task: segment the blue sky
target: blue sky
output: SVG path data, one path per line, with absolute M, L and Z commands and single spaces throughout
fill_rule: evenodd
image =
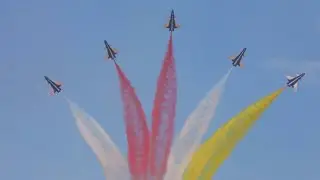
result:
M 285 91 L 267 111 L 220 169 L 215 178 L 221 180 L 241 179 L 254 180 L 294 180 L 302 179 L 315 180 L 320 178 L 318 171 L 319 163 L 316 159 L 320 150 L 318 109 L 319 105 L 319 85 L 316 81 L 320 76 L 319 58 L 320 16 L 318 9 L 320 2 L 313 0 L 306 1 L 288 0 L 253 1 L 245 0 L 214 1 L 205 0 L 196 2 L 191 0 L 155 1 L 140 0 L 136 1 L 73 1 L 57 0 L 53 2 L 36 0 L 25 1 L 19 0 L 1 1 L 0 58 L 1 75 L 0 112 L 0 179 L 17 180 L 71 180 L 104 179 L 101 168 L 93 153 L 81 138 L 66 103 L 62 97 L 48 97 L 48 87 L 43 78 L 46 75 L 64 84 L 64 94 L 84 108 L 101 123 L 124 153 L 126 146 L 118 80 L 115 69 L 112 63 L 104 61 L 103 40 L 106 39 L 120 51 L 119 62 L 135 87 L 148 117 L 150 117 L 157 78 L 164 55 L 169 33 L 162 27 L 167 20 L 171 8 L 175 9 L 178 23 L 182 26 L 174 35 L 174 48 L 176 60 L 179 91 L 177 110 L 176 132 L 181 128 L 185 119 L 204 95 L 230 68 L 230 61 L 226 58 L 244 47 L 248 48 L 244 69 L 234 69 L 227 83 L 227 88 L 208 136 L 219 125 L 259 98 L 281 87 L 285 83 L 284 74 L 299 72 L 305 70 L 310 72 L 301 83 L 300 92 L 294 93 L 290 90 Z

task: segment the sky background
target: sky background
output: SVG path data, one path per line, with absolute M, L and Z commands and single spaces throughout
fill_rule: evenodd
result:
M 174 49 L 177 68 L 178 84 L 178 97 L 176 127 L 176 133 L 180 130 L 186 118 L 215 83 L 227 72 L 231 65 L 227 57 L 237 53 L 244 47 L 248 48 L 244 62 L 245 69 L 235 68 L 230 77 L 220 105 L 207 137 L 220 125 L 251 103 L 283 86 L 285 82 L 284 75 L 305 71 L 307 74 L 300 84 L 299 92 L 295 93 L 288 89 L 275 101 L 220 169 L 214 179 L 219 180 L 298 180 L 302 179 L 319 180 L 320 153 L 320 137 L 318 112 L 320 103 L 319 86 L 320 68 L 319 53 L 320 25 L 319 0 L 285 0 L 251 1 L 247 0 L 211 1 L 174 0 L 150 1 L 145 0 L 127 1 L 120 0 L 116 1 L 100 0 L 95 1 L 75 0 L 64 1 L 16 0 L 1 0 L 0 5 L 0 49 L 0 82 L 1 86 L 0 101 L 0 179 L 11 180 L 92 180 L 104 180 L 102 170 L 95 156 L 80 136 L 63 95 L 76 102 L 97 120 L 112 137 L 122 151 L 126 153 L 126 144 L 118 79 L 113 63 L 104 60 L 104 38 L 119 51 L 119 63 L 135 87 L 149 119 L 151 112 L 157 78 L 166 49 L 169 33 L 162 25 L 167 22 L 171 7 L 175 9 L 177 22 L 181 24 L 181 28 L 174 33 Z M 44 74 L 63 83 L 64 93 L 53 98 L 47 95 L 49 88 L 44 79 Z

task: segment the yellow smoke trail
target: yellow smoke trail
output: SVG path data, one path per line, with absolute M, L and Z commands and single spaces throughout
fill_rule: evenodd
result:
M 165 180 L 182 180 L 182 176 L 185 169 L 189 163 L 195 150 L 200 146 L 202 139 L 215 115 L 216 110 L 218 106 L 224 90 L 228 78 L 232 71 L 232 67 L 212 89 L 207 95 L 199 104 L 194 111 L 190 114 L 185 123 L 179 135 L 172 146 L 171 152 L 169 157 L 168 164 L 167 172 L 165 176 Z
M 193 154 L 192 159 L 187 168 L 183 176 L 183 180 L 196 180 L 200 178 L 207 180 L 211 179 L 212 177 L 224 160 L 226 160 L 236 145 L 246 134 L 256 121 L 262 114 L 271 104 L 282 92 L 285 88 L 282 88 L 259 100 L 242 111 L 237 115 L 232 118 L 220 128 L 216 131 L 214 135 L 209 138 L 206 142 L 201 145 L 197 151 Z

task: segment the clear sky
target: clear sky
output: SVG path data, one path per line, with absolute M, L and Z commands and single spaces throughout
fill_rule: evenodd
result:
M 171 7 L 175 9 L 178 22 L 182 27 L 174 33 L 174 46 L 177 68 L 179 91 L 176 124 L 176 132 L 181 128 L 185 119 L 204 95 L 227 71 L 231 65 L 227 57 L 247 47 L 247 56 L 244 60 L 245 69 L 234 69 L 229 79 L 226 90 L 209 134 L 219 125 L 259 98 L 283 86 L 285 82 L 284 75 L 304 71 L 308 73 L 301 83 L 298 94 L 287 89 L 267 111 L 220 169 L 216 176 L 217 180 L 298 180 L 302 179 L 319 180 L 320 125 L 318 113 L 319 107 L 319 86 L 320 68 L 319 55 L 320 23 L 319 2 L 315 0 L 280 0 L 258 1 L 243 0 L 215 1 L 170 0 L 154 1 L 140 0 L 134 1 L 80 0 L 76 1 L 2 0 L 0 8 L 0 49 L 0 81 L 1 87 L 0 100 L 0 179 L 13 180 L 86 180 L 90 179 L 103 180 L 102 170 L 93 153 L 81 138 L 63 96 L 49 97 L 47 92 L 49 88 L 43 78 L 44 74 L 64 84 L 64 95 L 76 102 L 98 120 L 118 145 L 122 151 L 126 152 L 126 146 L 118 79 L 113 63 L 104 61 L 103 39 L 105 39 L 119 50 L 119 62 L 135 87 L 145 109 L 147 116 L 150 117 L 157 76 L 164 56 L 169 33 L 162 25 L 167 22 Z

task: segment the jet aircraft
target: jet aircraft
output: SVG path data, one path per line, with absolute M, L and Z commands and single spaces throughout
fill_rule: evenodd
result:
M 168 28 L 170 32 L 174 31 L 175 28 L 179 28 L 181 26 L 178 24 L 176 24 L 174 12 L 174 10 L 172 10 L 171 13 L 171 15 L 169 19 L 169 23 L 167 24 L 165 24 L 165 28 Z
M 302 78 L 303 77 L 305 76 L 305 73 L 300 73 L 302 74 L 296 74 L 296 77 L 286 76 L 286 77 L 288 81 L 286 84 L 287 86 L 293 88 L 295 92 L 297 92 L 298 86 L 298 80 L 299 82 Z
M 115 60 L 116 59 L 117 51 L 116 49 L 111 47 L 106 40 L 104 40 L 105 48 L 107 52 L 106 59 L 108 59 Z
M 54 95 L 60 93 L 62 91 L 61 87 L 61 83 L 57 82 L 56 82 L 52 80 L 46 76 L 44 76 L 45 79 L 51 87 L 51 90 L 50 95 Z
M 243 58 L 246 51 L 246 48 L 242 48 L 244 49 L 236 56 L 232 56 L 228 58 L 232 61 L 232 65 L 235 67 L 240 66 L 238 67 L 243 67 L 243 63 L 242 65 L 241 61 Z

